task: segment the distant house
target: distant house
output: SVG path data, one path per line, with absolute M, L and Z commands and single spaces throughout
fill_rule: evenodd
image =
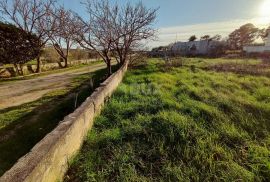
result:
M 153 57 L 157 57 L 178 56 L 206 56 L 217 57 L 223 54 L 225 45 L 224 42 L 220 41 L 210 40 L 200 40 L 200 41 L 180 42 L 173 43 L 167 46 L 162 46 L 155 48 L 152 49 L 148 54 Z
M 168 46 L 161 46 L 159 47 L 151 49 L 153 50 L 149 52 L 149 56 L 154 57 L 162 57 L 166 56 L 167 50 L 168 50 Z
M 223 44 L 219 41 L 207 40 L 200 40 L 200 41 L 182 42 L 177 42 L 171 45 L 170 49 L 173 53 L 181 55 L 207 55 L 211 54 L 211 52 Z
M 247 53 L 268 53 L 266 52 L 270 53 L 270 30 L 268 30 L 268 36 L 264 44 L 262 45 L 248 45 L 243 47 L 243 51 Z

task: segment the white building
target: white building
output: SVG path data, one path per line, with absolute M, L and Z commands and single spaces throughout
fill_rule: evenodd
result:
M 182 42 L 177 42 L 171 45 L 170 46 L 170 50 L 174 52 L 182 55 L 190 55 L 188 54 L 197 55 L 205 55 L 209 54 L 212 50 L 221 44 L 219 41 L 206 40 L 202 40 L 200 41 Z
M 270 30 L 268 30 L 268 36 L 265 42 L 265 45 L 252 45 L 244 46 L 243 49 L 246 53 L 261 53 L 270 52 Z

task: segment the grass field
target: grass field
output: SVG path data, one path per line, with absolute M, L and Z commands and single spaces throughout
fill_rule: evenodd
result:
M 46 95 L 37 101 L 6 109 L 0 111 L 0 176 L 14 164 L 22 156 L 29 152 L 34 145 L 38 142 L 48 133 L 56 127 L 63 118 L 74 111 L 92 92 L 105 78 L 106 73 L 106 69 L 102 69 L 95 72 L 79 75 L 73 79 L 68 88 L 54 91 Z M 116 65 L 112 68 L 116 71 Z
M 145 66 L 141 66 L 128 72 L 123 82 L 105 106 L 100 116 L 96 118 L 94 126 L 87 138 L 81 151 L 74 159 L 64 181 L 270 181 L 270 78 L 266 76 L 253 75 L 252 72 L 222 71 L 211 68 L 215 65 L 224 65 L 228 64 L 243 65 L 258 65 L 263 63 L 257 60 L 245 60 L 205 59 L 196 58 L 192 59 L 184 59 L 184 66 L 174 67 L 168 66 L 161 60 L 152 60 Z M 269 70 L 269 66 L 264 68 Z

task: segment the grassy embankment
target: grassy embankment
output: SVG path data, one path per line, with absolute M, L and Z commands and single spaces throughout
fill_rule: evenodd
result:
M 169 68 L 161 61 L 152 61 L 146 66 L 129 71 L 123 82 L 103 110 L 100 116 L 96 118 L 94 128 L 90 132 L 81 151 L 74 160 L 65 180 L 70 181 L 270 181 L 270 78 L 262 76 L 254 76 L 247 73 L 218 72 L 210 70 L 213 65 L 230 63 L 242 65 L 257 65 L 262 63 L 255 60 L 250 61 L 217 59 L 212 60 L 202 59 L 187 59 L 183 67 Z
M 48 94 L 37 101 L 6 109 L 0 111 L 0 176 L 14 164 L 20 157 L 24 155 L 39 141 L 49 132 L 54 129 L 61 120 L 75 109 L 75 102 L 77 99 L 77 107 L 81 104 L 104 79 L 104 75 L 106 75 L 106 68 L 92 73 L 80 75 L 74 78 L 69 87 L 65 89 L 55 91 Z M 113 68 L 115 71 L 116 67 Z

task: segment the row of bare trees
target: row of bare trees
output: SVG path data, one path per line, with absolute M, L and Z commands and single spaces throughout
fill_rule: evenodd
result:
M 141 46 L 142 41 L 154 37 L 155 31 L 152 26 L 155 21 L 157 9 L 150 9 L 144 6 L 142 2 L 135 4 L 127 3 L 123 6 L 116 3 L 111 3 L 107 0 L 85 0 L 83 3 L 88 15 L 87 17 L 81 17 L 76 13 L 57 4 L 57 0 L 0 0 L 0 10 L 5 21 L 9 22 L 26 32 L 37 35 L 39 42 L 40 53 L 37 58 L 37 72 L 40 72 L 40 68 L 41 62 L 40 58 L 42 50 L 46 45 L 51 44 L 60 56 L 59 67 L 68 67 L 68 56 L 71 48 L 78 45 L 82 48 L 91 51 L 95 51 L 104 61 L 107 65 L 108 70 L 108 74 L 112 74 L 111 65 L 111 61 L 114 57 L 120 65 L 125 63 L 132 53 Z
M 134 50 L 138 49 L 142 40 L 148 39 L 153 37 L 155 33 L 154 29 L 150 26 L 154 23 L 156 17 L 156 13 L 157 9 L 148 9 L 140 2 L 134 6 L 128 3 L 124 6 L 120 6 L 117 4 L 111 5 L 108 1 L 104 0 L 98 1 L 88 0 L 85 4 L 87 11 L 89 15 L 90 19 L 86 21 L 79 17 L 78 25 L 75 26 L 80 28 L 76 31 L 78 32 L 76 39 L 80 46 L 86 49 L 92 49 L 96 51 L 105 62 L 108 68 L 108 73 L 111 74 L 111 58 L 114 57 L 120 65 L 126 62 L 129 55 Z

